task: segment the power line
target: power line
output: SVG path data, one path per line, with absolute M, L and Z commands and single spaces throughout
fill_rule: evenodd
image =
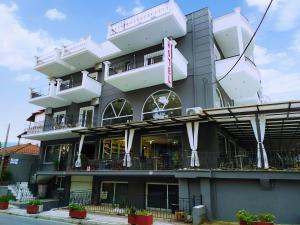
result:
M 230 74 L 230 73 L 235 67 L 244 55 L 251 43 L 259 29 L 265 18 L 270 7 L 271 7 L 273 0 L 270 0 L 269 4 L 263 15 L 263 16 L 254 33 L 251 38 L 246 47 L 242 53 L 239 57 L 238 59 L 228 72 L 226 74 L 216 81 L 212 83 L 212 84 L 220 82 L 222 80 Z

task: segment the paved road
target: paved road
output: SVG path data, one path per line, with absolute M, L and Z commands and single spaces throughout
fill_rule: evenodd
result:
M 71 225 L 71 223 L 66 223 L 51 221 L 39 219 L 12 215 L 2 214 L 1 212 L 0 217 L 0 225 Z

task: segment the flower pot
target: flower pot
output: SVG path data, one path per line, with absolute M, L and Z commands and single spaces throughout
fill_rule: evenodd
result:
M 27 213 L 30 214 L 35 214 L 39 213 L 39 205 L 27 205 L 27 209 L 26 207 L 27 211 Z
M 82 219 L 86 218 L 87 214 L 87 212 L 85 211 L 69 210 L 69 215 L 71 218 Z
M 9 203 L 7 202 L 0 202 L 0 209 L 3 210 L 8 209 L 8 207 Z
M 243 221 L 239 221 L 239 224 L 242 225 L 247 225 L 247 222 Z
M 152 225 L 153 223 L 153 215 L 149 215 L 145 216 L 141 215 L 137 215 L 135 219 L 136 224 L 139 225 Z
M 136 223 L 136 216 L 132 215 L 134 216 L 128 215 L 128 224 L 135 225 Z
M 274 223 L 272 222 L 264 222 L 256 221 L 251 223 L 253 224 L 251 225 L 274 225 Z

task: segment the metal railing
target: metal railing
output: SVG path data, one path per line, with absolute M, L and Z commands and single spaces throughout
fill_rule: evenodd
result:
M 27 134 L 35 134 L 47 131 L 59 130 L 64 129 L 78 127 L 82 126 L 85 127 L 93 127 L 93 125 L 92 121 L 90 121 L 86 120 L 84 115 L 79 115 L 78 117 L 68 116 L 61 117 L 59 121 L 58 121 L 53 118 L 50 118 L 44 121 L 36 122 L 28 128 L 26 130 Z
M 45 54 L 36 57 L 36 66 L 42 65 L 53 61 L 59 56 L 61 55 L 61 50 L 59 49 L 55 49 L 55 50 Z
M 161 51 L 157 51 L 157 55 L 147 59 L 141 58 L 135 58 L 134 56 L 130 58 L 129 58 L 125 61 L 116 63 L 112 63 L 109 67 L 109 73 L 108 75 L 110 76 L 122 73 L 133 70 L 139 68 L 150 66 L 154 64 L 159 63 L 163 61 L 163 50 L 159 50 Z
M 67 56 L 75 53 L 78 52 L 85 50 L 87 47 L 88 41 L 90 41 L 90 38 L 85 38 L 87 39 L 83 39 L 78 42 L 75 42 L 68 45 L 63 46 L 63 50 L 62 57 L 66 57 Z
M 131 153 L 132 163 L 132 167 L 127 167 L 123 166 L 123 154 L 117 159 L 90 159 L 82 160 L 82 168 L 74 168 L 76 171 L 81 170 L 87 171 L 104 170 L 155 170 L 173 170 L 196 169 L 190 167 L 190 162 L 191 158 L 189 150 L 179 153 L 178 159 L 174 160 L 171 155 L 156 156 L 150 157 L 138 156 Z M 195 168 L 202 169 L 241 170 L 257 170 L 257 151 L 245 151 L 236 153 L 230 152 L 204 152 L 198 149 L 198 153 L 200 164 L 200 166 Z M 300 171 L 300 151 L 274 150 L 266 150 L 270 169 L 277 170 L 291 170 Z
M 152 20 L 163 16 L 170 12 L 170 7 L 169 2 L 167 2 L 154 7 L 130 17 L 116 23 L 110 25 L 109 30 L 109 35 L 112 36 L 116 35 L 125 31 L 129 29 L 148 22 Z
M 123 193 L 122 196 L 117 199 L 102 198 L 95 193 L 88 191 L 77 191 L 70 193 L 70 203 L 77 203 L 83 205 L 90 212 L 91 212 L 122 215 L 123 216 L 127 215 L 130 208 L 134 208 L 138 210 L 145 209 L 149 212 L 156 218 L 170 219 L 172 220 L 176 219 L 175 212 L 181 212 L 186 215 L 190 215 L 193 207 L 202 204 L 202 196 L 193 196 L 190 198 L 180 198 L 177 196 L 173 196 L 168 198 L 164 195 L 159 195 L 151 196 L 141 195 L 137 195 L 129 197 L 127 194 Z M 157 200 L 153 201 L 152 197 L 153 197 Z
M 59 91 L 62 91 L 67 90 L 72 88 L 81 86 L 82 84 L 82 79 L 78 80 L 75 81 L 73 80 L 68 80 L 62 81 L 61 85 L 60 83 Z
M 50 91 L 50 85 L 46 85 L 48 86 L 45 86 L 37 88 L 31 88 L 30 91 L 30 98 L 33 99 L 38 97 L 45 96 L 49 95 Z

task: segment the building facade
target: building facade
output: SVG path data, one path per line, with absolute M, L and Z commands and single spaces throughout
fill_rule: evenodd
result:
M 124 201 L 129 201 L 139 208 L 160 208 L 173 211 L 183 209 L 183 204 L 190 205 L 202 204 L 206 206 L 208 219 L 224 219 L 233 220 L 235 211 L 245 208 L 255 211 L 266 210 L 281 216 L 281 221 L 295 221 L 296 217 L 292 208 L 291 215 L 286 216 L 278 209 L 268 207 L 270 201 L 277 192 L 278 199 L 273 204 L 280 202 L 286 190 L 290 190 L 290 194 L 295 193 L 299 183 L 298 174 L 288 174 L 296 186 L 291 186 L 279 171 L 276 176 L 270 171 L 257 171 L 262 167 L 269 168 L 264 157 L 259 165 L 256 155 L 257 142 L 262 143 L 260 124 L 263 119 L 259 116 L 259 112 L 240 105 L 260 104 L 261 92 L 260 73 L 253 61 L 254 41 L 243 55 L 242 54 L 253 34 L 253 30 L 238 8 L 222 17 L 213 18 L 207 7 L 184 16 L 176 3 L 171 0 L 109 26 L 106 42 L 98 44 L 88 38 L 61 48 L 42 56 L 37 57 L 35 69 L 49 77 L 49 86 L 42 92 L 32 89 L 29 102 L 44 108 L 45 112 L 43 119 L 34 120 L 23 137 L 41 141 L 41 149 L 38 182 L 42 184 L 48 184 L 48 197 L 62 197 L 61 205 L 67 204 L 72 197 L 84 193 L 89 204 L 95 205 L 108 204 L 120 204 Z M 239 138 L 234 131 L 226 129 L 213 112 L 224 116 L 219 109 L 236 109 L 236 113 L 251 112 L 256 121 L 249 135 L 250 142 Z M 240 57 L 240 60 L 228 76 L 224 76 Z M 231 119 L 237 116 L 234 112 L 225 111 Z M 256 203 L 262 207 L 257 208 L 252 198 L 257 198 Z M 259 147 L 265 157 L 265 150 Z M 272 167 L 274 161 L 268 161 Z M 251 127 L 250 121 L 246 126 Z M 294 203 L 295 199 L 288 198 Z

